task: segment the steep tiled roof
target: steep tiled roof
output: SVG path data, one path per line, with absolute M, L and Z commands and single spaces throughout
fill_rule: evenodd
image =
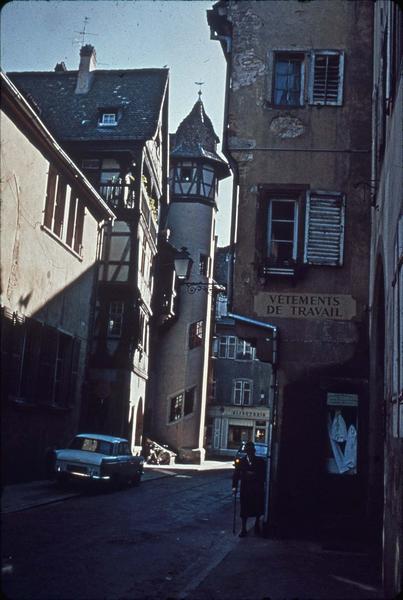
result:
M 174 146 L 170 154 L 172 158 L 203 158 L 211 160 L 219 164 L 223 171 L 226 172 L 227 166 L 224 160 L 217 154 L 216 149 L 219 139 L 215 133 L 212 123 L 205 111 L 203 103 L 200 98 L 195 104 L 190 112 L 187 116 L 180 124 L 175 135 L 172 139 Z
M 61 140 L 83 140 L 122 139 L 143 140 L 152 138 L 156 131 L 162 103 L 168 79 L 169 69 L 138 69 L 134 70 L 94 70 L 90 91 L 85 94 L 75 94 L 78 71 L 32 72 L 12 72 L 7 74 L 18 88 L 40 112 L 41 117 L 51 131 Z M 99 112 L 103 109 L 120 109 L 121 115 L 117 127 L 98 127 Z

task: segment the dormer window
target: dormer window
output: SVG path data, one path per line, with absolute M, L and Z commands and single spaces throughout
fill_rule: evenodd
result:
M 100 111 L 99 116 L 98 125 L 102 127 L 112 127 L 117 126 L 118 122 L 118 111 L 107 110 L 104 110 Z

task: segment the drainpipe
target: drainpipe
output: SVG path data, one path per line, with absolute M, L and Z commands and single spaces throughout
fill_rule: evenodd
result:
M 231 56 L 230 52 L 226 58 L 227 62 L 226 73 L 225 98 L 224 105 L 224 123 L 222 149 L 224 155 L 228 161 L 233 177 L 231 212 L 230 245 L 230 251 L 229 249 L 230 258 L 228 272 L 228 289 L 227 293 L 228 303 L 228 307 L 232 310 L 233 298 L 234 264 L 235 260 L 236 235 L 238 212 L 238 196 L 239 174 L 237 163 L 232 156 L 229 150 L 228 143 L 228 126 L 229 104 L 230 78 L 230 64 Z

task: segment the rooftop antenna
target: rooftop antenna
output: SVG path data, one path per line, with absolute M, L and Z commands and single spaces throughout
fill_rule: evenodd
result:
M 202 93 L 201 86 L 206 82 L 195 82 L 195 84 L 199 86 L 198 97 L 199 95 L 199 100 L 201 100 L 201 97 Z
M 89 21 L 89 20 L 88 16 L 84 17 L 84 21 L 83 26 L 81 31 L 75 31 L 75 33 L 77 33 L 82 37 L 79 39 L 75 39 L 74 38 L 73 43 L 80 43 L 80 47 L 84 46 L 86 42 L 86 36 L 94 36 L 99 35 L 94 33 L 90 33 L 86 31 L 87 25 Z

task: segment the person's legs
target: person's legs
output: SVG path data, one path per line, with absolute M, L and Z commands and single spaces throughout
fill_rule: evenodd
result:
M 239 537 L 245 537 L 247 534 L 246 523 L 247 525 L 247 518 L 245 517 L 241 517 L 242 526 L 241 531 L 239 535 Z
M 254 530 L 256 534 L 260 534 L 261 531 L 260 526 L 260 518 L 261 517 L 257 516 L 255 522 Z

